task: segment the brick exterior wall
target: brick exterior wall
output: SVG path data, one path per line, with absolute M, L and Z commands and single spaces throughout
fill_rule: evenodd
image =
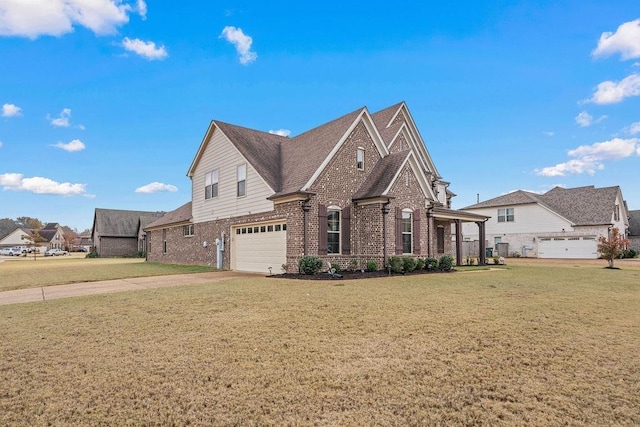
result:
M 326 265 L 336 263 L 343 269 L 351 268 L 354 259 L 358 268 L 365 268 L 367 261 L 374 261 L 381 269 L 384 265 L 383 246 L 384 242 L 383 229 L 386 224 L 386 257 L 395 255 L 395 207 L 419 211 L 421 221 L 420 234 L 420 253 L 416 255 L 421 257 L 442 255 L 435 252 L 436 233 L 434 227 L 438 225 L 432 218 L 427 218 L 426 200 L 410 167 L 406 165 L 389 194 L 392 198 L 390 205 L 391 209 L 383 225 L 382 203 L 356 205 L 351 198 L 364 182 L 380 158 L 378 151 L 364 125 L 360 123 L 354 129 L 329 164 L 315 181 L 308 191 L 312 194 L 308 201 L 309 209 L 307 228 L 307 255 L 318 255 L 319 249 L 319 205 L 336 206 L 342 210 L 351 207 L 351 255 L 332 254 L 321 256 Z M 194 224 L 194 236 L 183 236 L 183 226 L 166 227 L 167 252 L 163 253 L 162 229 L 147 230 L 147 260 L 158 262 L 217 266 L 215 240 L 223 231 L 226 235 L 223 268 L 227 269 L 231 267 L 230 253 L 231 247 L 229 239 L 234 226 L 277 220 L 285 220 L 287 224 L 287 272 L 298 272 L 297 261 L 304 255 L 304 224 L 303 201 L 274 204 L 274 211 Z M 445 227 L 445 253 L 451 253 L 451 223 L 443 223 Z M 357 169 L 356 152 L 361 146 L 365 151 L 364 171 Z M 203 248 L 203 241 L 209 242 L 208 248 Z
M 133 257 L 138 255 L 138 241 L 136 237 L 112 237 L 100 236 L 99 251 L 98 253 L 100 257 Z

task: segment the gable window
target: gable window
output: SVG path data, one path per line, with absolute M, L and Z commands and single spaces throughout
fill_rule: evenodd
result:
M 357 150 L 356 161 L 357 169 L 360 170 L 364 170 L 364 157 L 365 153 L 363 148 L 360 146 Z
M 402 248 L 403 254 L 412 254 L 413 230 L 413 213 L 409 211 L 402 211 Z
M 327 254 L 340 254 L 340 210 L 335 207 L 329 207 L 327 210 Z
M 237 166 L 237 197 L 242 197 L 246 195 L 246 164 L 242 164 Z
M 214 198 L 218 196 L 218 170 L 213 170 L 215 171 L 210 172 L 205 175 L 205 199 Z
M 620 219 L 620 210 L 619 205 L 615 205 L 614 214 L 614 221 L 619 221 Z
M 514 222 L 514 208 L 506 208 L 504 209 L 498 209 L 498 222 Z
M 194 228 L 193 224 L 191 224 L 183 226 L 183 235 L 186 236 L 193 236 L 194 234 Z

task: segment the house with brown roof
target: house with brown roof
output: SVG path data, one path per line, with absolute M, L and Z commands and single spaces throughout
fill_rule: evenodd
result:
M 452 193 L 436 168 L 406 104 L 402 102 L 372 114 L 364 107 L 291 138 L 242 127 L 215 120 L 211 122 L 187 173 L 192 183 L 191 201 L 147 226 L 147 259 L 151 261 L 221 266 L 226 269 L 270 273 L 297 271 L 298 260 L 305 255 L 320 256 L 326 264 L 338 264 L 343 268 L 364 268 L 367 261 L 374 261 L 381 269 L 390 255 L 406 255 L 421 257 L 460 254 L 460 248 L 452 246 L 452 232 L 461 233 L 461 222 L 472 222 L 483 233 L 485 216 L 450 209 Z
M 501 255 L 514 255 L 543 258 L 598 258 L 597 243 L 598 237 L 607 236 L 611 227 L 617 227 L 623 237 L 627 237 L 629 232 L 629 214 L 619 186 L 600 188 L 592 186 L 575 188 L 566 188 L 556 187 L 542 195 L 520 190 L 469 206 L 461 209 L 467 212 L 491 217 L 486 224 L 486 246 L 502 250 Z M 478 240 L 479 236 L 474 228 L 463 225 L 463 240 Z
M 101 257 L 112 257 L 135 256 L 146 251 L 146 235 L 142 229 L 162 216 L 165 212 L 159 212 L 124 210 L 95 208 L 91 239 L 94 245 L 93 251 Z

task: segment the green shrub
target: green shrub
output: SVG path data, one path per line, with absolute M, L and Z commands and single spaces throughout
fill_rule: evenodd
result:
M 98 258 L 98 254 L 95 252 L 89 252 L 91 253 L 87 253 L 87 256 L 86 254 L 85 258 Z
M 370 261 L 366 263 L 366 271 L 370 272 L 374 272 L 378 270 L 378 267 L 375 261 Z
M 635 258 L 638 256 L 638 252 L 633 249 L 628 249 L 623 252 L 622 255 L 623 258 Z
M 449 255 L 444 255 L 439 259 L 438 264 L 438 269 L 442 271 L 448 271 L 452 270 L 454 261 L 453 257 Z
M 416 261 L 416 270 L 421 270 L 425 268 L 425 264 L 426 264 L 424 259 L 420 258 L 419 257 Z
M 496 256 L 494 256 L 493 259 L 494 264 L 497 265 L 499 264 L 499 261 L 500 257 Z
M 416 260 L 412 257 L 408 256 L 404 256 L 403 259 L 403 266 L 404 272 L 410 272 L 415 270 L 416 268 Z
M 424 268 L 430 271 L 435 271 L 438 267 L 438 261 L 437 259 L 432 257 L 429 257 L 425 259 L 425 264 Z
M 315 256 L 306 255 L 302 257 L 298 262 L 299 271 L 306 275 L 313 275 L 317 273 L 321 270 L 323 263 L 321 259 Z
M 388 259 L 388 265 L 392 273 L 400 273 L 403 271 L 404 265 L 403 258 L 399 256 L 393 256 Z
M 350 267 L 349 267 L 351 271 L 356 271 L 358 270 L 358 266 L 359 262 L 358 259 L 352 259 L 350 262 Z
M 335 272 L 339 272 L 340 270 L 340 265 L 336 263 L 332 263 L 331 266 L 331 267 L 334 271 Z

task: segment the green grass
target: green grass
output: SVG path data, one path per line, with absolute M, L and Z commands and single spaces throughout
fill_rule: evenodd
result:
M 212 267 L 152 263 L 146 262 L 142 259 L 110 258 L 57 258 L 40 258 L 36 261 L 29 258 L 7 261 L 0 263 L 0 291 L 74 283 L 88 281 L 97 281 L 126 278 L 191 273 L 212 271 Z
M 344 281 L 317 281 L 247 278 L 176 288 L 167 288 L 0 307 L 0 425 L 525 425 L 639 425 L 640 417 L 640 269 L 606 270 L 602 266 L 511 266 L 506 270 Z

